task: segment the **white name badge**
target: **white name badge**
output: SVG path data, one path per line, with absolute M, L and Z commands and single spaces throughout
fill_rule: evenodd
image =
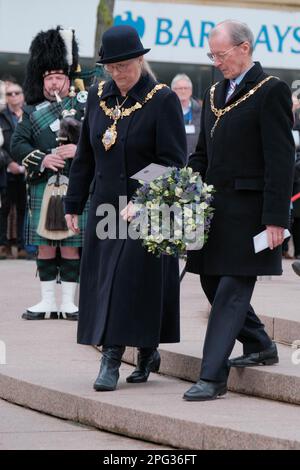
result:
M 53 132 L 57 132 L 60 128 L 60 123 L 59 119 L 57 119 L 51 124 L 50 124 L 49 128 L 50 126 L 50 128 Z
M 185 127 L 186 134 L 195 134 L 196 130 L 195 132 L 195 125 L 191 124 L 186 124 Z

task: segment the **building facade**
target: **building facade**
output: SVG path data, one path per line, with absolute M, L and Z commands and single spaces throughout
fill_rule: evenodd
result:
M 248 23 L 255 36 L 254 60 L 259 60 L 269 73 L 280 77 L 290 85 L 300 77 L 300 0 L 252 0 L 236 1 L 214 0 L 143 0 L 115 0 L 114 17 L 115 24 L 132 24 L 138 31 L 145 47 L 150 47 L 151 51 L 147 56 L 159 79 L 169 84 L 175 73 L 187 73 L 194 83 L 194 95 L 201 97 L 205 89 L 213 82 L 220 78 L 207 57 L 209 32 L 215 24 L 225 19 L 237 19 Z M 47 29 L 59 24 L 65 27 L 74 27 L 78 36 L 82 66 L 93 67 L 94 45 L 98 0 L 89 0 L 83 11 L 81 0 L 66 2 L 59 0 L 52 0 L 46 15 L 44 2 L 37 0 L 27 0 L 23 3 L 18 0 L 0 0 L 0 75 L 11 74 L 22 80 L 30 43 L 35 34 L 42 29 Z

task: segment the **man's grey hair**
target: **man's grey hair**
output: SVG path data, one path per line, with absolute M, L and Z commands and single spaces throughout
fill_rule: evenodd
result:
M 233 45 L 238 45 L 244 42 L 248 42 L 250 45 L 250 55 L 252 55 L 254 47 L 254 37 L 252 32 L 246 23 L 240 22 L 236 20 L 226 20 L 219 23 L 211 30 L 209 37 L 211 37 L 219 32 L 220 27 L 224 26 L 228 32 L 231 39 Z
M 192 90 L 193 86 L 192 82 L 188 75 L 184 74 L 177 74 L 173 79 L 171 83 L 171 89 L 173 90 L 176 83 L 181 80 L 184 80 L 188 83 Z

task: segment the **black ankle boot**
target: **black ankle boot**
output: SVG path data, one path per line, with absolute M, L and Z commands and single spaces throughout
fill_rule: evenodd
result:
M 121 359 L 123 354 L 125 350 L 125 346 L 103 346 L 102 351 L 102 356 L 100 370 L 97 378 L 94 384 L 94 389 L 97 391 L 112 391 L 116 389 L 117 384 L 119 377 L 119 368 L 121 363 Z
M 150 372 L 158 372 L 160 365 L 161 360 L 160 355 L 157 349 L 149 348 L 138 348 L 138 355 L 137 366 L 131 375 L 127 377 L 126 381 L 130 383 L 139 383 L 146 382 L 149 376 Z

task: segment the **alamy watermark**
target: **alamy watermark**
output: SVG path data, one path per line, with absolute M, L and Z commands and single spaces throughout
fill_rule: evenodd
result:
M 185 240 L 189 243 L 193 243 L 204 237 L 204 213 L 207 203 L 201 203 L 197 204 L 193 203 L 187 204 L 174 204 L 170 206 L 166 204 L 160 205 L 151 202 L 144 205 L 132 205 L 131 209 L 135 214 L 130 221 L 124 220 L 120 214 L 122 210 L 127 207 L 127 196 L 119 196 L 119 205 L 117 208 L 111 204 L 102 204 L 97 207 L 96 216 L 101 218 L 96 227 L 96 232 L 98 239 L 102 240 L 109 239 L 125 239 L 130 238 L 134 240 L 141 239 L 145 239 L 150 236 L 163 240 Z
M 291 355 L 291 362 L 295 365 L 299 365 L 300 363 L 300 340 L 294 340 L 291 346 L 294 350 Z
M 0 340 L 0 365 L 6 365 L 6 343 L 4 341 Z

